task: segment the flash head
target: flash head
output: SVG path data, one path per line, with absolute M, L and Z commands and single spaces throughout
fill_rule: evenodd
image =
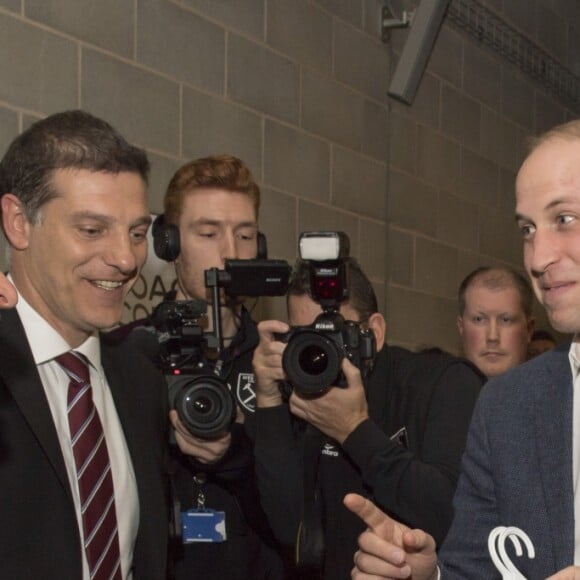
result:
M 310 279 L 309 290 L 310 296 L 324 308 L 336 309 L 349 298 L 348 285 L 348 261 L 350 250 L 350 244 L 348 236 L 342 231 L 314 231 L 312 232 L 303 232 L 299 239 L 299 250 L 301 260 L 307 264 Z
M 318 231 L 314 232 L 305 232 L 300 235 L 299 242 L 299 246 L 300 258 L 303 260 L 320 262 L 341 260 L 347 258 L 350 252 L 350 245 L 348 236 L 342 231 Z

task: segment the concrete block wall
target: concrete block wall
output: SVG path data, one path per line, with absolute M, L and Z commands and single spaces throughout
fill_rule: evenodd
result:
M 108 120 L 133 142 L 147 149 L 153 162 L 150 201 L 153 211 L 160 211 L 165 187 L 172 173 L 186 160 L 214 153 L 229 152 L 246 160 L 263 189 L 261 225 L 268 237 L 271 256 L 294 261 L 299 231 L 318 228 L 341 228 L 350 235 L 353 255 L 358 256 L 374 282 L 384 310 L 386 264 L 385 260 L 388 121 L 387 93 L 390 48 L 380 41 L 380 2 L 374 0 L 67 0 L 0 0 L 0 155 L 10 140 L 33 120 L 60 110 L 81 107 Z M 282 302 L 273 300 L 258 307 L 258 316 L 285 316 Z
M 0 154 L 17 133 L 36 119 L 59 110 L 81 107 L 109 120 L 132 141 L 148 150 L 153 163 L 150 203 L 159 212 L 164 189 L 171 175 L 184 161 L 211 153 L 230 152 L 246 160 L 263 188 L 261 226 L 268 236 L 271 256 L 294 260 L 299 231 L 320 228 L 342 229 L 351 236 L 352 250 L 372 279 L 388 319 L 388 341 L 412 347 L 432 343 L 456 351 L 455 290 L 461 277 L 481 263 L 521 264 L 520 243 L 511 218 L 513 184 L 526 136 L 577 114 L 448 23 L 444 24 L 412 108 L 388 100 L 389 73 L 406 37 L 406 31 L 394 31 L 389 45 L 380 41 L 380 0 L 0 0 Z M 579 6 L 575 0 L 486 0 L 488 7 L 580 75 Z M 282 302 L 273 300 L 259 305 L 257 316 L 285 316 Z
M 437 345 L 457 353 L 459 347 L 456 328 L 456 291 L 459 283 L 470 270 L 481 265 L 508 265 L 522 268 L 521 241 L 513 220 L 515 174 L 525 154 L 527 138 L 553 125 L 578 116 L 580 109 L 574 110 L 498 56 L 488 51 L 462 31 L 445 20 L 412 107 L 395 102 L 390 103 L 390 174 L 387 206 L 389 231 L 387 314 L 390 341 L 414 348 L 419 345 Z M 576 75 L 580 74 L 580 3 L 569 0 L 480 0 L 486 7 L 542 48 Z M 391 32 L 393 67 L 407 37 L 404 29 Z M 549 328 L 542 309 L 536 304 L 538 326 Z M 401 1 L 398 8 L 413 9 L 417 2 Z

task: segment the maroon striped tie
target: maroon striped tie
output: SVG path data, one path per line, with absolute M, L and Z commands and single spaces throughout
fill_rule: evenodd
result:
M 115 507 L 113 482 L 106 442 L 98 413 L 93 403 L 89 371 L 86 360 L 82 354 L 71 351 L 55 358 L 69 377 L 68 404 L 67 408 L 73 453 L 75 460 L 83 526 L 84 544 L 91 580 L 121 580 L 120 554 Z

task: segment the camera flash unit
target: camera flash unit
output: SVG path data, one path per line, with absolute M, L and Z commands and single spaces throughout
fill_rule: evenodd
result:
M 350 248 L 349 237 L 343 232 L 334 232 L 305 232 L 300 235 L 299 244 L 300 257 L 303 260 L 319 262 L 333 261 L 349 257 Z

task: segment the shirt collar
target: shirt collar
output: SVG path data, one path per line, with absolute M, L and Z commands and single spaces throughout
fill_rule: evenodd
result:
M 580 334 L 575 334 L 570 346 L 569 355 L 569 359 L 572 371 L 573 377 L 575 377 L 579 374 L 580 370 Z
M 16 308 L 22 323 L 36 365 L 38 365 L 49 361 L 72 349 L 69 344 L 24 298 L 19 291 Z M 93 367 L 101 369 L 101 361 L 100 342 L 96 332 L 74 350 L 85 355 Z M 7 278 L 12 281 L 11 275 Z

